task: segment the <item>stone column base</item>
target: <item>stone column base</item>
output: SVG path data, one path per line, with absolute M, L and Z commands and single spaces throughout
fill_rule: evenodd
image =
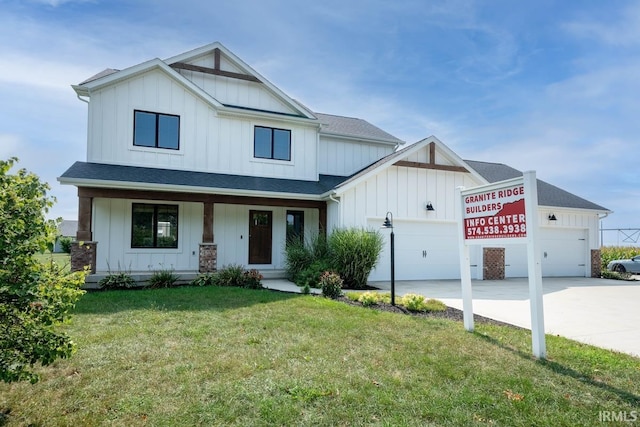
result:
M 483 280 L 501 280 L 505 279 L 505 248 L 483 248 Z
M 91 274 L 96 274 L 96 260 L 97 242 L 88 242 L 73 242 L 71 246 L 71 272 L 82 271 L 88 266 Z
M 598 249 L 591 249 L 591 278 L 597 278 L 601 277 L 602 271 L 601 251 Z
M 213 243 L 201 243 L 199 247 L 199 273 L 211 273 L 217 271 L 217 244 Z

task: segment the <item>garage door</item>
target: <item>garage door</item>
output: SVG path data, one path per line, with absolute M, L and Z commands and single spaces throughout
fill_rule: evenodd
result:
M 554 228 L 541 228 L 540 244 L 541 248 L 542 273 L 543 277 L 585 277 L 587 273 L 587 250 L 586 229 Z M 525 244 L 516 246 L 507 246 L 505 253 L 505 277 L 527 277 L 527 254 Z
M 416 221 L 406 221 L 394 220 L 395 246 L 395 276 L 396 280 L 456 279 L 460 277 L 457 227 L 456 223 L 431 223 Z M 369 280 L 374 281 L 390 281 L 390 230 L 382 229 L 380 233 L 384 236 L 385 244 L 377 268 L 372 271 Z M 369 222 L 370 229 L 380 229 L 380 220 Z M 472 259 L 472 265 L 478 264 Z

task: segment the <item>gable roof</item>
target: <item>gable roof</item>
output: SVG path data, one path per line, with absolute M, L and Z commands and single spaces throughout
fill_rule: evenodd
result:
M 172 67 L 175 63 L 182 63 L 193 60 L 208 54 L 212 54 L 217 50 L 223 54 L 230 62 L 256 81 L 260 83 L 274 96 L 298 113 L 286 115 L 300 118 L 315 120 L 316 118 L 310 110 L 287 95 L 270 82 L 220 43 L 215 42 L 170 58 L 164 61 L 157 58 L 120 70 L 116 70 L 108 68 L 77 85 L 71 86 L 79 96 L 90 96 L 91 91 L 155 69 L 163 71 L 171 78 L 188 89 L 218 110 L 233 112 L 242 112 L 248 109 L 237 106 L 223 104 Z M 280 114 L 272 111 L 254 111 L 260 113 Z
M 395 145 L 404 144 L 403 141 L 362 119 L 327 114 L 319 113 L 314 113 L 321 125 L 320 133 L 324 135 L 362 139 L 375 140 Z
M 289 179 L 267 178 L 263 177 L 190 171 L 84 162 L 76 162 L 57 179 L 62 183 L 80 186 L 131 189 L 161 190 L 200 193 L 211 193 L 244 195 L 258 192 L 269 194 L 273 197 L 290 197 L 320 200 L 322 196 L 344 180 L 343 176 L 320 175 L 318 181 L 309 181 Z
M 610 212 L 608 209 L 580 197 L 539 179 L 537 179 L 538 199 L 538 204 L 542 206 L 572 208 L 603 211 L 604 212 Z M 506 180 L 522 176 L 522 172 L 505 164 L 466 160 L 466 163 L 480 174 L 490 183 Z
M 480 182 L 485 182 L 484 178 L 472 169 L 467 167 L 466 163 L 435 136 L 431 136 L 390 154 L 384 157 L 359 171 L 343 182 L 336 186 L 335 190 L 339 193 L 346 191 L 361 182 L 389 167 L 398 161 L 407 158 L 418 151 L 425 148 L 430 144 L 435 144 L 437 150 L 445 157 L 458 167 L 466 169 Z

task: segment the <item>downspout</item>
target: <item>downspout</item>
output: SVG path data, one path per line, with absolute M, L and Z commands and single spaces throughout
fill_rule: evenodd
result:
M 81 95 L 77 94 L 77 98 L 81 101 L 86 103 L 89 104 L 89 100 L 81 98 Z
M 334 202 L 338 205 L 339 213 L 340 226 L 342 225 L 343 221 L 342 214 L 342 210 L 340 207 L 340 200 L 336 199 L 335 196 L 335 192 L 329 194 L 329 199 Z
M 610 212 L 605 212 L 602 217 L 601 214 L 598 214 L 600 234 L 600 245 L 602 248 L 604 240 L 602 224 L 602 220 L 609 216 Z

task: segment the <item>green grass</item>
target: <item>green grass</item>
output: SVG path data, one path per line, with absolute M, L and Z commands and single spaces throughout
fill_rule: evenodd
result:
M 520 329 L 479 324 L 475 333 L 466 333 L 460 323 L 381 312 L 321 298 L 259 290 L 213 287 L 99 292 L 86 294 L 77 306 L 72 323 L 65 327 L 79 345 L 76 355 L 39 370 L 43 378 L 38 384 L 0 384 L 0 413 L 6 425 L 69 425 L 160 426 L 211 425 L 347 425 L 554 426 L 599 425 L 599 411 L 640 411 L 640 359 L 548 336 L 548 361 L 537 361 L 530 356 L 530 333 Z
M 47 253 L 37 254 L 34 257 L 42 263 L 48 263 L 52 261 L 66 268 L 66 272 L 70 270 L 70 255 L 66 253 L 55 253 L 45 252 Z

